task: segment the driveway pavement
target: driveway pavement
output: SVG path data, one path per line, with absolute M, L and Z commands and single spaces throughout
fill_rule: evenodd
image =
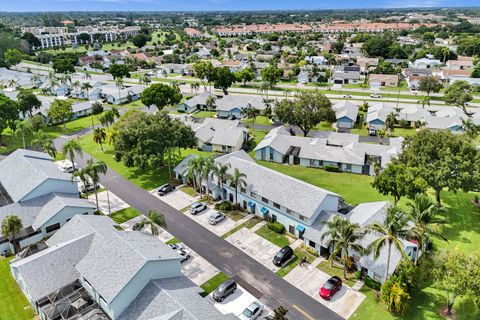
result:
M 151 194 L 163 201 L 172 207 L 178 210 L 180 210 L 191 205 L 192 204 L 198 200 L 195 198 L 178 189 L 177 189 L 172 192 L 171 192 L 164 196 L 159 196 L 157 192 L 158 188 L 155 189 L 150 191 Z
M 337 292 L 329 302 L 319 296 L 319 291 L 321 287 L 330 277 L 329 275 L 311 265 L 307 265 L 305 266 L 298 266 L 286 275 L 284 279 L 292 284 L 325 306 L 331 309 L 344 318 L 347 319 L 351 316 L 361 303 L 365 297 L 363 294 L 353 290 L 348 286 L 344 284 L 339 292 Z
M 110 191 L 106 191 L 99 192 L 98 195 L 99 210 L 103 212 L 104 214 L 108 215 L 109 211 L 108 206 L 108 199 L 110 203 L 110 212 L 112 213 L 129 207 L 129 205 L 113 193 Z M 96 204 L 95 195 L 91 194 L 88 199 L 89 202 L 95 205 Z M 107 193 L 108 192 L 108 196 Z
M 213 293 L 209 295 L 206 299 L 216 307 L 221 313 L 225 314 L 232 313 L 237 317 L 243 313 L 244 309 L 257 300 L 258 299 L 246 290 L 246 289 L 239 285 L 237 285 L 237 289 L 234 293 L 229 296 L 222 302 L 216 302 L 212 297 Z M 264 310 L 261 315 L 260 320 L 269 313 L 269 310 Z
M 220 271 L 197 253 L 188 247 L 187 248 L 190 252 L 190 258 L 182 263 L 182 270 L 183 274 L 192 280 L 196 284 L 199 286 L 206 282 L 218 273 Z
M 223 220 L 215 225 L 210 225 L 209 220 L 208 222 L 209 216 L 216 210 L 209 208 L 195 215 L 190 214 L 189 211 L 185 212 L 188 217 L 200 224 L 207 229 L 219 236 L 221 236 L 233 229 L 236 225 L 235 221 L 227 217 Z
M 274 272 L 278 271 L 280 268 L 274 265 L 272 261 L 274 256 L 281 248 L 253 232 L 247 228 L 242 228 L 225 239 L 229 242 L 262 264 L 269 269 Z

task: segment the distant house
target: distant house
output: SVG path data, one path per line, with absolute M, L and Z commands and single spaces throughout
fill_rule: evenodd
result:
M 338 70 L 334 71 L 333 77 L 330 81 L 334 84 L 358 84 L 362 82 L 360 70 L 360 67 L 351 70 L 347 68 L 343 68 L 343 70 Z
M 100 92 L 98 93 L 100 97 L 109 103 L 116 105 L 127 103 L 133 101 L 139 100 L 142 93 L 145 87 L 141 85 L 136 85 L 129 87 L 119 88 L 113 84 L 109 84 L 99 88 Z
M 32 73 L 30 73 L 17 71 L 4 68 L 0 68 L 0 86 L 10 87 L 12 83 L 17 87 L 18 86 L 22 88 L 37 88 L 47 81 L 45 76 L 38 76 L 36 79 Z
M 400 150 L 402 144 L 393 139 L 391 145 L 380 145 L 361 143 L 358 142 L 358 135 L 345 134 L 341 133 L 330 133 L 330 135 L 324 138 L 315 137 L 313 138 L 308 137 L 292 136 L 284 127 L 279 127 L 270 131 L 254 150 L 256 160 L 269 161 L 280 163 L 297 164 L 302 166 L 320 168 L 333 167 L 340 171 L 362 174 L 372 175 L 374 171 L 371 157 L 377 158 L 379 163 L 383 168 L 390 161 L 391 157 L 397 154 Z
M 332 105 L 332 109 L 334 110 L 336 115 L 337 121 L 336 125 L 338 129 L 352 129 L 357 121 L 358 113 L 359 106 L 349 101 L 344 100 L 344 101 L 339 102 Z
M 422 58 L 409 63 L 409 67 L 411 68 L 418 69 L 431 69 L 439 67 L 443 64 L 442 63 L 440 60 L 424 58 Z
M 186 65 L 182 64 L 165 64 L 159 68 L 160 72 L 161 73 L 172 74 L 179 74 L 181 75 L 185 73 Z
M 242 61 L 236 60 L 224 60 L 221 62 L 221 66 L 224 67 L 228 67 L 231 72 L 235 72 L 241 69 L 243 64 Z
M 215 96 L 207 92 L 206 92 L 199 95 L 197 95 L 183 102 L 182 102 L 177 105 L 177 110 L 181 112 L 191 113 L 198 110 L 202 110 L 207 109 L 207 100 L 209 96 L 211 96 L 215 97 Z
M 397 87 L 398 85 L 398 80 L 399 80 L 397 75 L 379 74 L 370 74 L 368 79 L 370 87 Z
M 307 56 L 306 58 L 305 56 L 305 61 L 306 61 L 311 64 L 322 65 L 324 65 L 328 63 L 328 60 L 323 56 Z
M 197 148 L 203 151 L 228 153 L 240 150 L 243 147 L 244 143 L 248 141 L 248 129 L 240 125 L 240 120 L 230 120 L 210 118 L 206 118 L 201 124 L 190 122 L 186 122 L 187 125 L 191 126 L 197 140 Z
M 109 319 L 116 320 L 151 319 L 232 320 L 237 318 L 232 314 L 223 315 L 211 304 L 198 294 L 203 291 L 181 273 L 181 264 L 182 257 L 168 246 L 152 235 L 141 232 L 130 232 L 117 230 L 114 222 L 107 216 L 82 216 L 74 217 L 54 235 L 46 241 L 47 248 L 25 258 L 13 260 L 10 265 L 12 274 L 21 289 L 41 319 L 67 319 L 59 314 L 68 315 L 68 319 Z
M 78 182 L 69 174 L 63 173 L 53 161 L 53 157 L 41 152 L 18 149 L 0 162 L 0 183 L 2 191 L 2 202 L 0 208 L 0 223 L 7 215 L 16 215 L 21 219 L 24 228 L 16 237 L 17 251 L 25 248 L 51 235 L 76 214 L 93 214 L 95 207 L 87 201 L 79 198 Z M 14 243 L 8 238 L 0 236 L 0 254 L 14 250 Z
M 450 70 L 466 70 L 471 69 L 475 66 L 474 65 L 472 60 L 448 60 L 446 63 L 446 67 Z
M 242 113 L 242 109 L 253 108 L 263 111 L 266 107 L 266 106 L 262 98 L 258 96 L 240 95 L 227 95 L 222 98 L 216 100 L 216 105 L 217 117 L 222 118 L 236 119 L 240 119 L 244 117 Z

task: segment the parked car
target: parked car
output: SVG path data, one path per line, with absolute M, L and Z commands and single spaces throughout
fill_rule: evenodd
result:
M 377 93 L 371 93 L 370 96 L 372 98 L 381 98 L 381 95 Z
M 346 98 L 352 98 L 352 95 L 348 94 L 347 94 L 342 97 Z
M 213 212 L 209 217 L 209 219 L 208 220 L 210 225 L 215 225 L 220 222 L 224 220 L 226 217 L 223 213 L 215 212 Z
M 185 245 L 183 243 L 179 242 L 180 243 L 169 244 L 169 246 L 171 249 L 176 251 L 177 250 L 185 248 Z
M 331 300 L 331 299 L 335 293 L 341 289 L 342 285 L 342 280 L 337 276 L 333 276 L 322 286 L 319 292 L 320 296 L 324 299 L 327 300 Z
M 190 208 L 190 213 L 193 215 L 195 215 L 206 209 L 207 209 L 207 207 L 205 203 L 201 202 L 195 202 Z
M 224 299 L 235 292 L 237 288 L 237 285 L 235 281 L 231 279 L 224 281 L 219 287 L 218 285 L 217 289 L 213 292 L 212 296 L 215 301 L 220 302 L 224 301 Z
M 175 187 L 172 185 L 168 183 L 159 187 L 158 192 L 159 195 L 162 196 L 163 196 L 175 190 Z
M 368 134 L 370 136 L 375 136 L 377 135 L 377 131 L 376 128 L 371 127 L 370 129 L 369 127 Z
M 293 255 L 293 250 L 291 247 L 287 246 L 285 246 L 279 251 L 277 253 L 274 257 L 273 260 L 274 265 L 279 266 L 281 266 L 290 259 Z
M 259 316 L 263 311 L 263 306 L 260 302 L 256 301 L 252 303 L 242 312 L 242 314 L 238 317 L 242 320 L 250 320 L 257 319 Z
M 140 223 L 136 223 L 132 226 L 132 230 L 134 231 L 138 231 L 140 230 L 142 225 Z
M 181 262 L 183 262 L 189 259 L 190 258 L 190 254 L 189 250 L 188 250 L 185 248 L 180 248 L 177 250 L 176 251 L 182 258 Z
M 86 183 L 88 184 L 82 184 L 80 187 L 81 194 L 82 193 L 92 192 L 99 189 L 100 187 L 100 186 L 97 182 L 96 184 L 90 183 Z

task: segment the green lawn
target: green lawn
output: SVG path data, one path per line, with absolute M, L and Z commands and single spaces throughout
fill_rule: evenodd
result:
M 284 277 L 291 271 L 300 264 L 302 257 L 306 257 L 308 263 L 312 263 L 315 259 L 316 257 L 309 253 L 299 247 L 295 249 L 294 250 L 294 257 L 284 266 L 276 272 L 277 275 L 283 278 Z
M 88 153 L 97 159 L 106 162 L 108 166 L 119 174 L 128 179 L 140 187 L 146 190 L 151 190 L 160 185 L 170 181 L 167 166 L 151 169 L 142 170 L 134 167 L 130 168 L 126 167 L 122 162 L 116 162 L 113 157 L 114 155 L 113 147 L 107 144 L 103 145 L 104 149 L 102 153 L 100 146 L 93 141 L 93 134 L 89 133 L 81 138 L 80 142 L 84 151 Z M 196 149 L 191 149 L 183 150 L 182 148 L 180 160 L 191 153 L 201 155 L 211 155 L 212 153 L 199 151 Z M 173 165 L 171 169 L 173 170 Z
M 261 221 L 261 219 L 255 216 L 256 217 L 253 217 L 247 221 L 239 225 L 225 234 L 220 237 L 223 239 L 225 239 L 231 235 L 244 227 L 250 229 L 252 228 Z
M 312 130 L 325 131 L 334 131 L 334 129 L 331 124 L 330 124 L 326 122 L 322 121 L 322 122 L 313 128 Z
M 271 125 L 271 120 L 267 118 L 264 116 L 257 116 L 254 123 L 253 119 L 248 119 L 246 118 L 241 120 L 241 122 L 247 125 L 257 124 L 262 125 Z
M 245 217 L 245 214 L 239 211 L 226 211 L 228 212 L 223 212 L 225 215 L 234 221 L 238 221 Z
M 54 139 L 58 137 L 63 134 L 69 134 L 86 128 L 91 126 L 92 121 L 91 117 L 83 117 L 66 123 L 65 126 L 63 124 L 52 126 L 47 126 L 42 130 L 50 137 L 48 138 Z M 23 144 L 21 135 L 15 136 L 13 132 L 8 128 L 3 131 L 1 136 L 1 140 L 0 153 L 7 153 L 15 150 L 19 148 L 23 148 Z M 33 135 L 28 133 L 25 137 L 26 145 L 30 146 Z M 94 116 L 94 123 L 99 123 L 98 119 Z
M 175 237 L 171 239 L 164 243 L 168 245 L 169 244 L 175 244 L 180 242 L 180 240 Z
M 198 194 L 192 187 L 188 186 L 184 186 L 180 188 L 180 190 L 193 197 L 196 197 Z
M 0 257 L 0 319 L 9 320 L 30 320 L 34 318 L 35 314 L 31 306 L 18 286 L 11 274 L 9 264 L 10 258 L 6 258 Z
M 249 154 L 253 159 L 255 155 L 253 150 L 257 145 L 259 143 L 262 141 L 268 132 L 269 131 L 251 129 L 249 131 L 251 137 L 250 141 L 251 145 L 250 146 Z
M 110 215 L 111 219 L 115 221 L 116 223 L 121 224 L 138 216 L 141 214 L 139 211 L 133 208 L 129 207 L 115 212 Z
M 229 277 L 222 272 L 219 272 L 214 276 L 201 285 L 200 286 L 204 291 L 203 297 L 208 295 L 212 292 L 221 284 L 225 281 L 229 279 Z
M 214 111 L 199 111 L 197 112 L 192 114 L 193 117 L 198 118 L 211 118 L 215 116 L 216 114 L 216 112 Z
M 337 276 L 341 278 L 345 284 L 346 284 L 351 287 L 355 284 L 357 280 L 354 278 L 354 274 L 350 273 L 347 273 L 347 281 L 343 276 L 343 272 L 342 267 L 337 265 L 336 266 L 335 262 L 333 268 L 330 261 L 325 260 L 325 261 L 320 262 L 317 266 L 317 268 L 332 276 Z
M 282 248 L 283 247 L 289 245 L 290 243 L 287 237 L 288 236 L 282 235 L 284 234 L 279 234 L 269 229 L 267 225 L 264 225 L 264 226 L 257 230 L 255 233 L 276 245 Z

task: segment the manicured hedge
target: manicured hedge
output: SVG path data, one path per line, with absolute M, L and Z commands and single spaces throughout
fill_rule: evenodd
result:
M 324 167 L 326 171 L 333 172 L 338 172 L 341 170 L 338 167 L 329 165 L 327 165 Z
M 267 225 L 269 229 L 279 234 L 280 234 L 284 233 L 285 229 L 284 225 L 278 222 L 269 222 Z
M 381 288 L 381 284 L 373 279 L 367 275 L 365 278 L 364 282 L 365 284 L 366 285 L 371 288 L 378 291 Z
M 231 211 L 235 209 L 235 208 L 234 204 L 228 201 L 224 201 L 215 204 L 215 209 L 218 210 L 227 211 Z

